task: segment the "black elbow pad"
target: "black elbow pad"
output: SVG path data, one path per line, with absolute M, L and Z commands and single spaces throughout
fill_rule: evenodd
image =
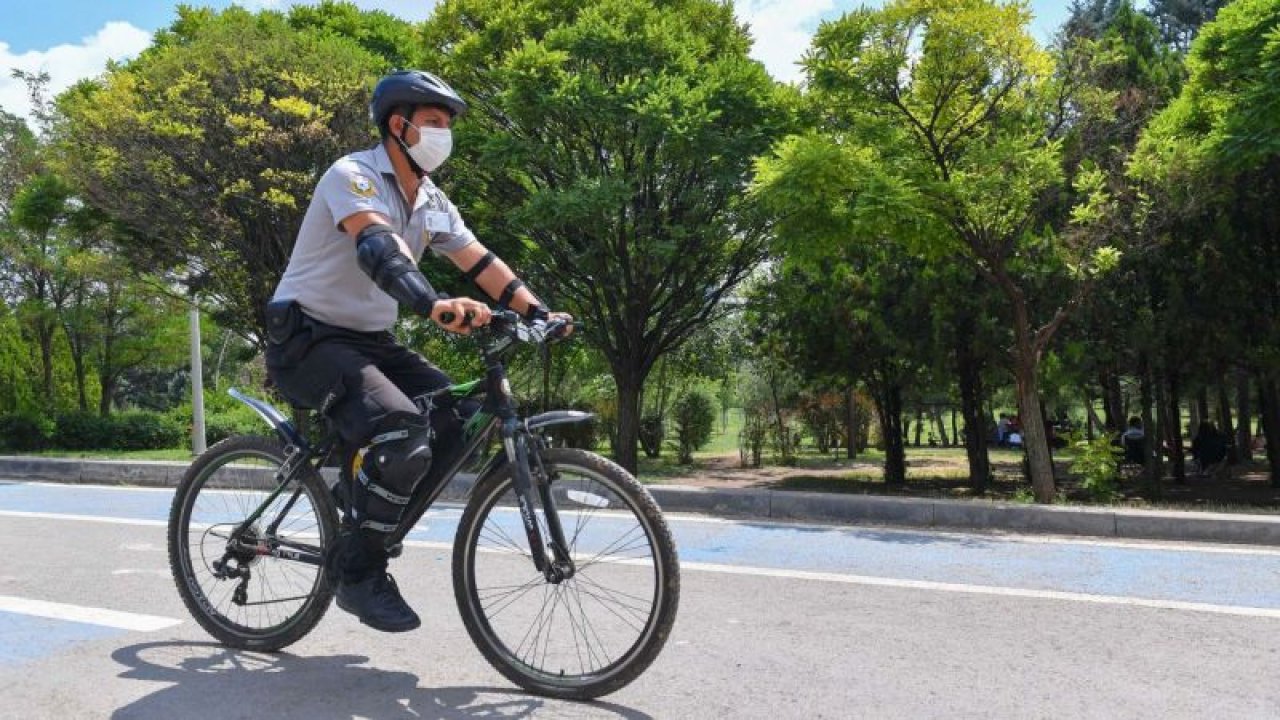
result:
M 362 271 L 371 277 L 377 286 L 401 304 L 423 315 L 429 315 L 432 307 L 439 297 L 425 277 L 408 256 L 401 252 L 396 236 L 390 227 L 380 224 L 371 224 L 358 233 L 356 251 L 358 264 Z

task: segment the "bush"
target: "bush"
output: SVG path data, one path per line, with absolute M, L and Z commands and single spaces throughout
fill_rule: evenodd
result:
M 33 451 L 47 448 L 55 428 L 54 422 L 48 418 L 18 413 L 0 416 L 0 448 L 17 451 Z
M 1099 437 L 1092 442 L 1080 441 L 1075 443 L 1078 453 L 1071 466 L 1072 472 L 1080 476 L 1082 485 L 1095 500 L 1107 501 L 1115 498 L 1117 494 L 1118 466 L 1115 449 L 1106 437 Z
M 110 418 L 105 418 L 93 413 L 78 412 L 64 414 L 57 417 L 55 434 L 51 439 L 51 443 L 61 449 L 86 450 L 106 448 L 111 446 L 113 439 L 113 424 Z
M 678 453 L 678 462 L 682 464 L 691 464 L 693 451 L 702 447 L 709 441 L 713 427 L 715 416 L 712 400 L 701 392 L 693 391 L 682 396 L 672 408 L 676 429 L 676 438 Z
M 744 423 L 739 435 L 739 448 L 741 464 L 745 467 L 761 467 L 763 450 L 768 431 L 768 418 L 762 410 L 749 410 L 744 407 Z
M 111 417 L 111 449 L 130 450 L 165 449 L 179 447 L 184 437 L 183 427 L 170 416 L 146 411 L 128 411 Z
M 229 412 L 206 415 L 205 430 L 207 444 L 212 445 L 229 437 L 238 435 L 271 434 L 268 425 L 252 410 L 245 408 L 246 412 Z M 189 434 L 190 428 L 188 424 L 187 429 Z

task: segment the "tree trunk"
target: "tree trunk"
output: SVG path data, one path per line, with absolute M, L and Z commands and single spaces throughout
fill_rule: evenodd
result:
M 1280 438 L 1280 388 L 1274 378 L 1265 376 L 1259 379 L 1259 406 L 1264 434 L 1267 440 L 1266 449 L 1270 475 L 1270 483 L 1273 488 L 1280 487 L 1280 442 L 1276 441 Z
M 950 447 L 950 442 L 940 410 L 935 408 L 932 414 L 934 422 L 937 428 L 939 442 L 942 447 Z
M 1158 500 L 1162 497 L 1163 485 L 1163 465 L 1162 457 L 1158 451 L 1158 443 L 1160 427 L 1153 416 L 1153 387 L 1148 356 L 1142 352 L 1138 362 L 1140 378 L 1140 411 L 1144 429 L 1145 449 L 1143 474 L 1153 500 Z
M 968 464 L 970 485 L 976 494 L 985 494 L 992 480 L 988 447 L 988 416 L 984 411 L 981 365 L 972 351 L 966 339 L 962 339 L 957 348 L 957 377 L 961 398 L 961 413 L 965 427 L 964 442 Z
M 73 353 L 73 363 L 78 395 L 78 408 L 83 413 L 88 411 L 87 392 L 86 388 L 87 376 L 87 371 L 82 353 Z
M 616 462 L 633 475 L 638 472 L 638 457 L 637 448 L 639 437 L 640 405 L 640 395 L 642 384 L 623 374 L 615 372 L 618 401 L 617 430 L 617 445 L 614 449 Z
M 1180 379 L 1176 373 L 1171 373 L 1168 379 L 1169 385 L 1168 399 L 1170 404 L 1171 434 L 1170 438 L 1172 474 L 1176 483 L 1186 483 L 1186 465 L 1184 445 L 1185 438 L 1181 421 L 1180 390 Z
M 893 486 L 905 485 L 905 441 L 902 423 L 902 393 L 900 385 L 886 383 L 876 398 L 877 412 L 882 434 L 885 440 L 885 454 L 884 477 L 886 485 Z
M 1108 434 L 1122 432 L 1126 424 L 1123 405 L 1123 395 L 1119 377 L 1114 373 L 1107 371 L 1102 374 L 1100 380 L 1103 393 L 1103 409 L 1106 427 Z
M 1203 387 L 1198 391 L 1196 404 L 1198 413 L 1199 421 L 1202 423 L 1211 420 L 1212 416 L 1210 412 L 1210 407 L 1207 388 Z M 1198 425 L 1194 425 L 1191 430 L 1193 437 L 1198 428 Z
M 101 417 L 107 417 L 110 415 L 112 399 L 115 391 L 116 383 L 116 377 L 99 372 L 100 393 L 99 397 L 98 412 Z
M 54 402 L 53 371 L 53 334 L 52 330 L 41 325 L 37 331 L 42 367 L 42 393 L 46 408 L 51 410 L 55 407 Z
M 1193 398 L 1188 404 L 1188 423 L 1187 427 L 1189 436 L 1193 436 L 1197 433 L 1199 425 L 1201 421 L 1201 416 L 1199 412 L 1199 404 Z
M 913 443 L 916 448 L 921 447 L 922 444 L 922 440 L 921 436 L 924 423 L 923 420 L 923 408 L 917 407 L 915 416 L 914 437 Z
M 1247 372 L 1242 368 L 1235 368 L 1237 414 L 1236 442 L 1239 449 L 1239 456 L 1242 462 L 1252 461 L 1252 409 L 1250 405 L 1250 381 Z
M 957 414 L 953 405 L 950 410 L 951 439 L 955 445 L 959 445 L 960 441 L 960 436 L 957 421 Z
M 1219 429 L 1229 441 L 1236 436 L 1227 387 L 1225 380 L 1220 380 L 1217 384 L 1217 401 L 1218 407 Z M 1238 462 L 1240 456 L 1237 450 L 1235 457 L 1230 458 L 1231 462 Z M 1226 377 L 1224 372 L 1220 377 Z
M 1041 401 L 1038 394 L 1037 360 L 1029 338 L 1020 338 L 1015 365 L 1015 375 L 1023 443 L 1028 463 L 1028 469 L 1035 499 L 1040 503 L 1051 503 L 1055 499 L 1056 487 L 1051 456 L 1045 431 Z
M 858 421 L 857 414 L 856 391 L 854 387 L 850 386 L 847 391 L 846 398 L 846 423 L 847 427 L 846 438 L 846 458 L 851 460 L 856 458 L 857 428 Z

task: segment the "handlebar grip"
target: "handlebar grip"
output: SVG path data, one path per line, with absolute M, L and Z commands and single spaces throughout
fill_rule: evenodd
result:
M 455 323 L 457 318 L 456 312 L 448 311 L 443 311 L 440 316 L 440 322 L 446 325 L 451 325 Z M 469 311 L 463 315 L 463 326 L 469 326 L 471 321 L 474 317 L 474 313 Z

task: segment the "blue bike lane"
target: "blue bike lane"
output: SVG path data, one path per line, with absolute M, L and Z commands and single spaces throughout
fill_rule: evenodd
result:
M 668 515 L 682 562 L 693 571 L 705 566 L 816 574 L 1144 599 L 1280 611 L 1280 550 L 1254 547 L 1105 541 L 856 527 L 806 525 Z M 14 482 L 0 484 L 0 524 L 4 515 L 50 515 L 154 523 L 166 522 L 172 495 L 171 490 Z M 461 509 L 448 504 L 432 510 L 409 536 L 410 541 L 451 544 Z M 603 514 L 593 521 L 605 535 L 614 520 Z M 517 534 L 518 517 L 511 511 L 505 518 Z

